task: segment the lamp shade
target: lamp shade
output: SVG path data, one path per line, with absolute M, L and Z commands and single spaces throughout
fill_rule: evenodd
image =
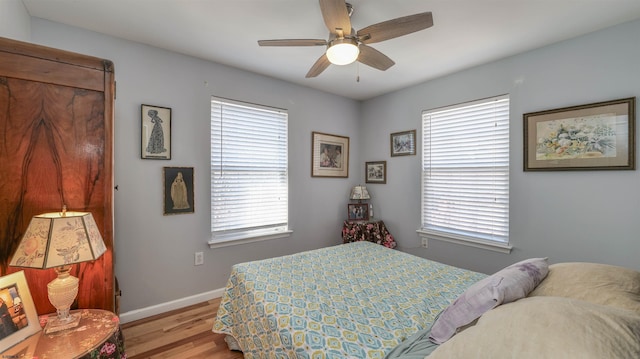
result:
M 85 212 L 63 212 L 40 214 L 32 218 L 11 261 L 10 266 L 45 269 L 94 260 L 100 257 L 106 250 L 105 244 L 91 213 Z
M 369 199 L 371 198 L 365 186 L 358 185 L 353 187 L 351 191 L 350 198 L 352 200 L 364 200 Z
M 345 65 L 353 63 L 358 58 L 359 54 L 359 49 L 357 45 L 357 41 L 353 39 L 345 38 L 340 38 L 332 41 L 329 46 L 326 52 L 326 56 L 331 63 L 337 65 Z

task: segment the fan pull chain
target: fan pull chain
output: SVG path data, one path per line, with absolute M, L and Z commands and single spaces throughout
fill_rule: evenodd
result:
M 358 83 L 360 82 L 359 69 L 359 62 L 356 62 L 356 66 L 357 72 L 356 82 Z

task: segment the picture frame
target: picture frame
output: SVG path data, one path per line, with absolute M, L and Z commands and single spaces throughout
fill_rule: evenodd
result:
M 194 196 L 194 167 L 163 167 L 164 198 L 164 215 L 169 215 L 190 213 L 194 213 L 195 209 Z
M 20 271 L 0 277 L 0 317 L 2 321 L 3 330 L 0 331 L 0 348 L 8 348 L 13 347 L 41 330 L 39 319 L 26 279 L 24 271 Z
M 386 184 L 387 172 L 387 165 L 386 161 L 374 161 L 370 162 L 365 162 L 365 169 L 366 183 L 373 183 Z
M 399 156 L 414 155 L 416 154 L 416 130 L 410 130 L 408 131 L 398 132 L 390 134 L 390 141 L 391 157 Z
M 34 334 L 27 338 L 11 347 L 2 352 L 3 358 L 19 358 L 30 359 L 35 358 L 35 355 L 38 343 L 42 335 Z
M 348 210 L 347 217 L 349 221 L 369 221 L 369 205 L 366 203 L 349 203 L 348 206 Z
M 171 115 L 171 108 L 142 104 L 141 107 L 141 158 L 144 159 L 170 160 L 172 155 L 171 150 L 171 124 L 172 120 Z
M 316 132 L 312 132 L 312 161 L 311 177 L 325 177 L 348 178 L 349 158 L 349 137 Z
M 524 171 L 608 170 L 635 170 L 635 97 L 628 98 L 528 113 L 523 114 L 524 127 Z

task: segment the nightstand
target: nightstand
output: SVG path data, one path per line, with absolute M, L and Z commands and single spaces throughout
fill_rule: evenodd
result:
M 358 241 L 367 241 L 379 244 L 389 248 L 395 248 L 397 244 L 393 236 L 387 229 L 382 219 L 377 221 L 344 221 L 342 232 L 343 243 L 348 243 Z
M 88 359 L 92 358 L 111 359 L 126 359 L 123 336 L 120 329 L 118 316 L 109 311 L 94 309 L 81 309 L 72 311 L 72 313 L 81 313 L 80 323 L 77 327 L 47 334 L 41 331 L 3 353 L 2 357 L 53 359 L 66 359 L 77 358 Z M 54 312 L 40 317 L 40 324 L 44 327 L 48 316 L 56 316 Z

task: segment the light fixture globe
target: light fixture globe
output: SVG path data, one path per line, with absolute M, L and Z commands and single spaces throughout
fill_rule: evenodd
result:
M 359 50 L 358 45 L 356 40 L 351 38 L 339 38 L 330 42 L 329 46 L 326 52 L 326 56 L 331 63 L 337 65 L 345 65 L 353 63 L 358 58 L 359 54 Z

